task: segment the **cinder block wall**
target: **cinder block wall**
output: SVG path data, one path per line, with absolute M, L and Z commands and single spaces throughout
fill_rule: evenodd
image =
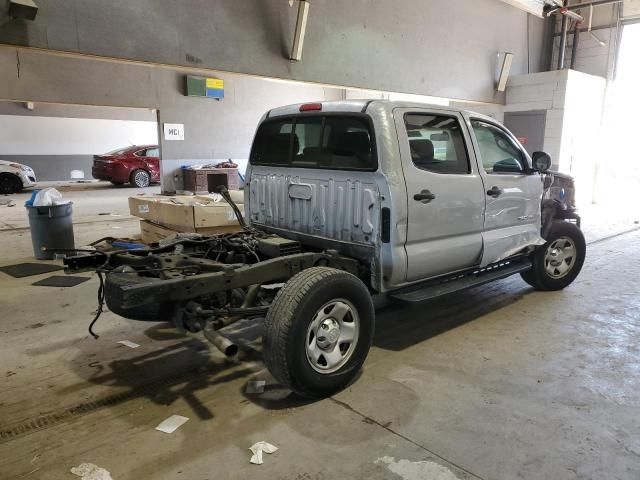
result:
M 516 76 L 509 79 L 507 91 L 507 102 L 504 108 L 504 112 L 546 111 L 546 121 L 544 139 L 544 150 L 552 156 L 552 169 L 574 176 L 578 184 L 577 193 L 579 203 L 589 203 L 593 200 L 596 166 L 598 161 L 599 135 L 606 82 L 604 78 L 566 69 L 528 75 Z

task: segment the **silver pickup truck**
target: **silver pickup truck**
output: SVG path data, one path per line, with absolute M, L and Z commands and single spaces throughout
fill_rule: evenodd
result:
M 574 187 L 571 177 L 549 172 L 551 158 L 541 151 L 530 157 L 510 132 L 492 118 L 454 109 L 402 102 L 358 100 L 291 105 L 271 110 L 260 121 L 251 150 L 245 192 L 245 219 L 224 188 L 221 192 L 233 207 L 243 228 L 241 233 L 175 239 L 162 245 L 142 250 L 73 257 L 65 260 L 68 271 L 95 269 L 106 276 L 98 297 L 115 313 L 134 320 L 171 321 L 180 331 L 201 333 L 226 355 L 235 355 L 239 348 L 225 336 L 224 329 L 242 318 L 264 318 L 263 359 L 276 380 L 301 395 L 315 397 L 331 394 L 352 381 L 364 362 L 372 342 L 375 314 L 371 295 L 385 295 L 404 302 L 420 302 L 517 274 L 537 290 L 559 290 L 569 285 L 581 271 L 586 249 L 574 203 Z

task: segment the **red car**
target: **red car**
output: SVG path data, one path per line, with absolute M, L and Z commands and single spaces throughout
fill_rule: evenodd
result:
M 156 145 L 138 145 L 115 150 L 102 155 L 94 155 L 92 171 L 92 176 L 97 179 L 109 181 L 115 185 L 121 185 L 129 183 L 137 187 L 146 187 L 153 183 L 158 183 L 160 180 L 160 168 L 159 147 Z

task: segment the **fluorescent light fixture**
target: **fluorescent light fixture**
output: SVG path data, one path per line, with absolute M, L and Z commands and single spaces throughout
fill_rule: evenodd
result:
M 38 11 L 38 7 L 33 0 L 9 0 L 9 6 L 8 15 L 14 19 L 35 20 Z
M 506 52 L 503 55 L 503 60 L 496 88 L 497 91 L 501 92 L 505 92 L 507 82 L 509 75 L 513 59 L 513 54 Z
M 302 54 L 308 16 L 309 10 L 309 2 L 305 0 L 299 0 L 298 5 L 298 12 L 292 48 L 290 56 L 290 60 L 295 61 L 300 61 L 302 58 Z

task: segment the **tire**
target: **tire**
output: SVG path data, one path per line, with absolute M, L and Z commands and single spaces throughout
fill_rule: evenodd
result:
M 540 291 L 551 291 L 560 290 L 571 284 L 581 271 L 586 255 L 586 243 L 582 232 L 575 224 L 562 221 L 554 221 L 547 236 L 547 242 L 535 251 L 531 258 L 533 266 L 531 270 L 521 273 L 522 278 L 531 286 Z M 554 256 L 553 249 L 557 252 Z M 570 255 L 572 250 L 574 254 Z M 562 256 L 562 260 L 558 259 Z
M 132 172 L 130 176 L 130 183 L 135 186 L 139 188 L 144 188 L 150 186 L 150 174 L 146 171 L 141 169 L 137 169 Z
M 141 278 L 134 274 L 120 273 L 107 273 L 104 284 L 106 304 L 110 311 L 123 317 L 134 320 L 147 321 L 155 321 L 162 322 L 171 320 L 173 309 L 171 304 L 161 303 L 151 303 L 125 309 L 121 307 L 122 301 L 121 296 L 120 287 L 144 283 L 148 283 L 151 281 L 163 281 L 147 278 Z
M 115 186 L 121 186 L 125 183 L 123 182 L 121 182 L 111 181 L 110 183 Z
M 23 188 L 22 182 L 19 177 L 9 173 L 0 174 L 0 194 L 12 194 L 20 192 Z
M 278 292 L 267 314 L 263 339 L 263 358 L 268 369 L 280 383 L 303 397 L 316 398 L 330 395 L 344 388 L 357 376 L 367 356 L 373 339 L 375 318 L 375 313 L 371 296 L 365 285 L 355 276 L 336 269 L 324 267 L 312 267 L 295 275 Z M 354 340 L 343 343 L 339 340 L 351 335 Z

